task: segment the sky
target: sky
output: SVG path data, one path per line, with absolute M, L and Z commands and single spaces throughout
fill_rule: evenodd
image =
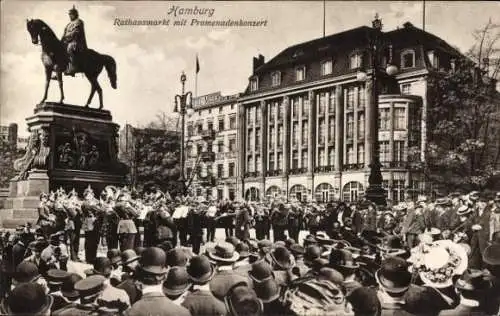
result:
M 323 2 L 277 1 L 234 2 L 186 1 L 27 1 L 2 0 L 1 4 L 0 33 L 0 124 L 19 123 L 20 135 L 27 135 L 25 118 L 33 114 L 34 107 L 42 98 L 44 87 L 44 73 L 41 61 L 41 47 L 32 44 L 26 28 L 26 19 L 42 18 L 61 37 L 68 20 L 67 11 L 75 4 L 84 23 L 88 46 L 99 52 L 113 56 L 117 62 L 118 90 L 112 89 L 105 73 L 99 77 L 104 95 L 104 107 L 111 111 L 114 119 L 119 125 L 129 124 L 141 126 L 151 122 L 159 112 L 172 113 L 175 95 L 181 92 L 180 75 L 183 70 L 187 76 L 186 89 L 195 92 L 195 61 L 198 54 L 200 67 L 197 94 L 201 95 L 219 91 L 223 94 L 234 94 L 244 90 L 252 70 L 252 57 L 262 54 L 268 61 L 286 47 L 323 36 Z M 486 25 L 490 17 L 500 24 L 500 2 L 451 2 L 427 1 L 426 6 L 426 31 L 433 33 L 465 53 L 474 42 L 472 31 Z M 370 26 L 375 13 L 379 14 L 386 32 L 401 26 L 408 21 L 421 29 L 423 6 L 421 1 L 403 2 L 384 1 L 380 2 L 342 2 L 326 1 L 326 35 L 365 25 Z M 189 20 L 193 18 L 208 20 L 268 20 L 266 27 L 234 27 L 114 26 L 115 19 L 176 19 L 169 12 L 172 6 L 183 8 L 214 9 L 214 15 L 184 16 Z M 66 104 L 85 105 L 91 87 L 84 76 L 64 77 Z M 58 101 L 59 91 L 56 81 L 52 81 L 47 101 Z M 92 107 L 98 107 L 97 95 L 92 102 Z

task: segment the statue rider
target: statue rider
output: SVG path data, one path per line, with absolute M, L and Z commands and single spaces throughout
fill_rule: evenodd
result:
M 78 12 L 74 6 L 69 11 L 69 15 L 70 21 L 65 28 L 63 36 L 62 41 L 66 46 L 67 51 L 69 60 L 65 74 L 73 76 L 76 72 L 75 62 L 75 58 L 80 53 L 86 50 L 87 46 L 85 34 L 84 29 L 84 25 L 83 21 L 79 17 Z

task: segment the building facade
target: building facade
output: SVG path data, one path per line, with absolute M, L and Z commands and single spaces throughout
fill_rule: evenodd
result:
M 408 159 L 424 159 L 426 140 L 427 78 L 431 73 L 450 70 L 460 53 L 442 40 L 405 22 L 403 27 L 393 31 L 376 33 L 383 45 L 373 57 L 374 28 L 364 26 L 287 48 L 266 63 L 262 54 L 253 59 L 253 72 L 246 90 L 238 100 L 238 121 L 239 166 L 238 195 L 248 200 L 258 200 L 267 197 L 283 197 L 289 200 L 314 200 L 322 202 L 340 199 L 347 201 L 357 200 L 367 188 L 373 141 L 367 119 L 378 101 L 378 145 L 384 183 L 389 199 L 395 202 L 403 200 L 408 189 L 422 189 L 423 183 L 421 175 L 409 168 Z M 374 59 L 381 71 L 389 64 L 397 65 L 396 75 L 378 74 L 378 100 L 373 97 L 372 77 Z M 411 148 L 419 149 L 420 157 L 408 156 Z M 368 79 L 361 79 L 360 72 L 368 73 Z
M 197 196 L 203 196 L 209 199 L 235 199 L 237 195 L 238 150 L 237 142 L 238 121 L 237 114 L 237 101 L 240 94 L 224 96 L 219 92 L 193 98 L 193 115 L 186 116 L 185 147 L 186 161 L 185 170 L 191 193 Z M 208 161 L 201 159 L 203 154 L 208 154 L 213 158 Z M 208 175 L 215 180 L 208 183 L 202 180 Z M 210 137 L 206 137 L 208 132 Z
M 8 125 L 4 125 L 0 126 L 0 139 L 12 146 L 17 147 L 18 137 L 18 126 L 16 123 L 12 123 Z

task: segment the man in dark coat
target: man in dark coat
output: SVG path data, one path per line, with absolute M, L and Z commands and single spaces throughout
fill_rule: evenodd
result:
M 199 254 L 201 246 L 203 239 L 203 227 L 204 217 L 199 208 L 191 208 L 188 214 L 187 221 L 188 229 L 192 246 L 193 251 L 195 254 Z
M 298 208 L 293 208 L 289 210 L 288 219 L 288 233 L 289 237 L 297 242 L 299 237 L 301 221 L 302 213 Z
M 240 239 L 241 240 L 246 240 L 250 238 L 250 231 L 249 233 L 251 222 L 251 218 L 250 213 L 247 207 L 237 207 L 236 210 L 236 237 Z

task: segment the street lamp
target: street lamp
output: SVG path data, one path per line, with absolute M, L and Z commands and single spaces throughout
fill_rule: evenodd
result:
M 189 91 L 185 93 L 185 88 L 186 76 L 184 72 L 182 72 L 180 79 L 182 86 L 182 91 L 181 95 L 175 95 L 175 103 L 174 112 L 178 112 L 181 116 L 181 137 L 180 160 L 180 177 L 179 182 L 182 183 L 182 193 L 185 194 L 186 187 L 185 180 L 184 172 L 185 166 L 184 147 L 185 139 L 185 115 L 191 116 L 194 112 L 192 104 L 192 93 Z
M 379 55 L 380 51 L 382 22 L 377 13 L 375 18 L 372 22 L 372 26 L 374 31 L 370 42 L 371 64 L 372 68 L 371 81 L 372 90 L 371 99 L 371 110 L 367 116 L 367 128 L 371 137 L 369 139 L 371 155 L 372 160 L 369 166 L 370 172 L 368 181 L 369 185 L 365 193 L 367 199 L 378 205 L 386 205 L 386 191 L 382 185 L 383 180 L 381 172 L 381 166 L 379 152 L 378 132 L 379 112 L 378 102 L 379 96 L 379 87 L 378 85 L 379 77 L 382 73 L 379 68 Z M 399 69 L 392 63 L 392 45 L 389 45 L 389 61 L 385 70 L 385 73 L 390 76 L 394 76 Z M 366 81 L 368 78 L 368 73 L 361 71 L 356 76 L 358 81 Z

